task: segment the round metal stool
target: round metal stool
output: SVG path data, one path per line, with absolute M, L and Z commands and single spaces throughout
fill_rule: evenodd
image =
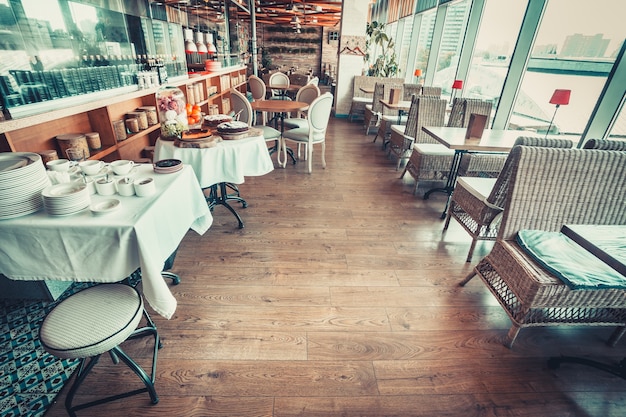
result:
M 72 295 L 53 308 L 44 319 L 39 334 L 43 347 L 55 357 L 81 360 L 77 375 L 66 398 L 65 406 L 70 416 L 76 416 L 75 411 L 145 392 L 149 393 L 152 404 L 158 403 L 159 399 L 154 386 L 156 371 L 157 354 L 160 344 L 156 327 L 145 310 L 142 298 L 135 288 L 122 284 L 101 284 L 84 290 Z M 120 359 L 144 382 L 145 388 L 111 396 L 72 407 L 73 399 L 78 389 L 88 374 L 98 361 L 101 354 L 108 352 L 116 365 Z M 152 361 L 151 377 L 133 360 L 120 349 L 119 345 L 126 340 L 147 335 L 153 335 L 155 344 Z M 144 315 L 148 323 L 145 327 L 137 328 Z

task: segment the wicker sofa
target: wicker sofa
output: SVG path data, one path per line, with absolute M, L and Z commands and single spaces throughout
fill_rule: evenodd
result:
M 391 78 L 367 76 L 360 76 L 354 76 L 353 85 L 353 97 L 350 110 L 347 118 L 351 121 L 356 117 L 361 119 L 364 117 L 365 105 L 372 103 L 372 94 L 361 91 L 361 88 L 373 90 L 376 83 L 379 82 L 383 83 L 402 84 L 404 79 L 400 78 Z
M 608 343 L 613 346 L 626 331 L 626 289 L 573 289 L 535 262 L 516 242 L 517 231 L 524 229 L 531 229 L 557 232 L 565 224 L 626 225 L 626 152 L 584 149 L 567 149 L 517 146 L 512 149 L 512 173 L 504 205 L 503 217 L 494 247 L 477 265 L 460 285 L 464 285 L 476 275 L 481 278 L 513 321 L 505 345 L 512 347 L 521 328 L 536 326 L 565 325 L 617 326 Z

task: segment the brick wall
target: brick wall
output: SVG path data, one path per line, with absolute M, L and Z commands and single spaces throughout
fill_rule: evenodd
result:
M 298 72 L 306 72 L 310 69 L 316 77 L 322 75 L 323 64 L 331 65 L 336 69 L 338 41 L 328 41 L 327 28 L 302 26 L 301 33 L 295 33 L 289 26 L 266 25 L 258 24 L 257 29 L 257 45 L 261 48 L 265 48 L 271 57 L 273 66 L 278 66 L 280 70 L 286 71 L 293 67 L 297 68 Z M 260 50 L 258 56 L 260 69 L 262 55 Z

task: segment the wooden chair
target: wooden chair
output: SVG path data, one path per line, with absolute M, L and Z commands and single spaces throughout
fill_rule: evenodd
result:
M 275 142 L 280 140 L 281 132 L 269 126 L 262 124 L 254 124 L 254 112 L 248 99 L 240 92 L 236 89 L 231 89 L 231 103 L 232 109 L 235 113 L 239 113 L 239 120 L 245 122 L 250 126 L 262 130 L 266 142 Z
M 518 231 L 524 229 L 558 232 L 564 224 L 626 225 L 626 214 L 623 205 L 626 200 L 626 152 L 585 149 L 570 149 L 518 146 L 511 150 L 511 174 L 504 202 L 502 220 L 494 247 L 490 252 L 460 284 L 464 285 L 476 275 L 480 277 L 507 313 L 512 322 L 505 344 L 512 348 L 521 328 L 537 326 L 617 326 L 607 344 L 614 346 L 626 330 L 626 290 L 613 288 L 593 289 L 572 289 L 560 279 L 534 261 L 516 241 Z
M 389 155 L 393 154 L 397 159 L 396 171 L 403 161 L 409 159 L 413 150 L 413 146 L 418 138 L 421 140 L 427 136 L 422 131 L 422 126 L 441 126 L 444 124 L 446 107 L 446 100 L 416 95 L 412 99 L 411 106 L 407 118 L 407 125 L 393 125 L 389 128 L 391 132 L 389 142 L 387 147 Z
M 291 99 L 286 95 L 286 91 L 290 85 L 290 80 L 287 74 L 280 72 L 276 72 L 271 74 L 269 78 L 269 82 L 267 85 L 270 89 L 271 95 L 270 99 L 279 99 L 277 100 Z
M 319 88 L 314 84 L 307 84 L 299 89 L 296 95 L 295 101 L 304 102 L 310 104 L 321 94 Z M 284 125 L 289 128 L 299 128 L 308 127 L 308 122 L 307 118 L 308 110 L 300 111 L 293 117 L 284 119 Z M 297 154 L 298 158 L 300 158 L 302 145 L 305 145 L 305 159 L 307 154 L 306 149 L 306 144 L 302 143 L 298 143 Z
M 254 75 L 250 75 L 248 78 L 248 86 L 254 100 L 255 101 L 266 100 L 267 91 L 265 82 L 260 78 Z M 262 119 L 261 124 L 265 125 L 267 122 L 267 116 L 266 112 L 260 112 Z
M 454 191 L 451 197 L 450 204 L 443 230 L 444 232 L 448 229 L 450 221 L 454 217 L 461 225 L 472 237 L 472 242 L 466 260 L 470 263 L 477 240 L 495 241 L 497 235 L 504 205 L 504 199 L 508 190 L 512 169 L 511 154 L 509 154 L 497 178 L 467 177 L 458 177 Z M 547 139 L 536 137 L 526 137 L 522 136 L 516 140 L 515 145 L 561 148 L 572 148 L 573 144 L 570 140 L 552 139 Z
M 286 154 L 287 150 L 286 141 L 291 141 L 299 144 L 306 143 L 306 148 L 308 164 L 308 173 L 312 173 L 312 153 L 314 144 L 321 144 L 322 150 L 321 152 L 322 164 L 324 168 L 326 167 L 325 154 L 325 146 L 326 132 L 329 120 L 333 102 L 333 95 L 330 93 L 325 93 L 314 100 L 309 107 L 308 116 L 308 126 L 285 131 L 282 136 L 282 147 L 285 158 L 285 162 L 287 158 Z

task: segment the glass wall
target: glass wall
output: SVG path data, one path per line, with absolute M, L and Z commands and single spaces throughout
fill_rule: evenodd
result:
M 461 0 L 440 9 L 440 12 L 445 12 L 445 19 L 436 64 L 436 68 L 432 84 L 434 86 L 442 87 L 442 96 L 447 98 L 451 97 L 453 80 L 455 80 L 459 57 L 463 43 L 469 12 L 472 2 L 471 0 Z
M 421 22 L 418 29 L 419 31 L 416 56 L 413 69 L 422 69 L 422 76 L 425 76 L 427 67 L 428 59 L 433 37 L 433 33 L 436 14 L 436 9 L 432 9 L 421 14 Z
M 463 92 L 464 97 L 481 99 L 492 101 L 495 110 L 497 106 L 521 25 L 528 2 L 528 0 L 511 0 L 506 2 L 498 1 L 487 1 L 483 13 L 483 17 L 477 35 L 475 50 L 465 82 Z M 501 19 L 505 14 L 508 19 Z
M 603 0 L 601 8 L 590 8 L 590 3 L 586 0 L 549 0 L 539 27 L 536 38 L 509 125 L 510 128 L 535 130 L 539 132 L 561 133 L 579 135 L 583 132 L 599 97 L 626 34 L 626 28 L 619 10 L 623 10 L 623 0 Z M 568 89 L 572 91 L 569 104 L 560 106 L 553 124 L 549 124 L 555 112 L 555 105 L 548 103 L 555 89 Z

